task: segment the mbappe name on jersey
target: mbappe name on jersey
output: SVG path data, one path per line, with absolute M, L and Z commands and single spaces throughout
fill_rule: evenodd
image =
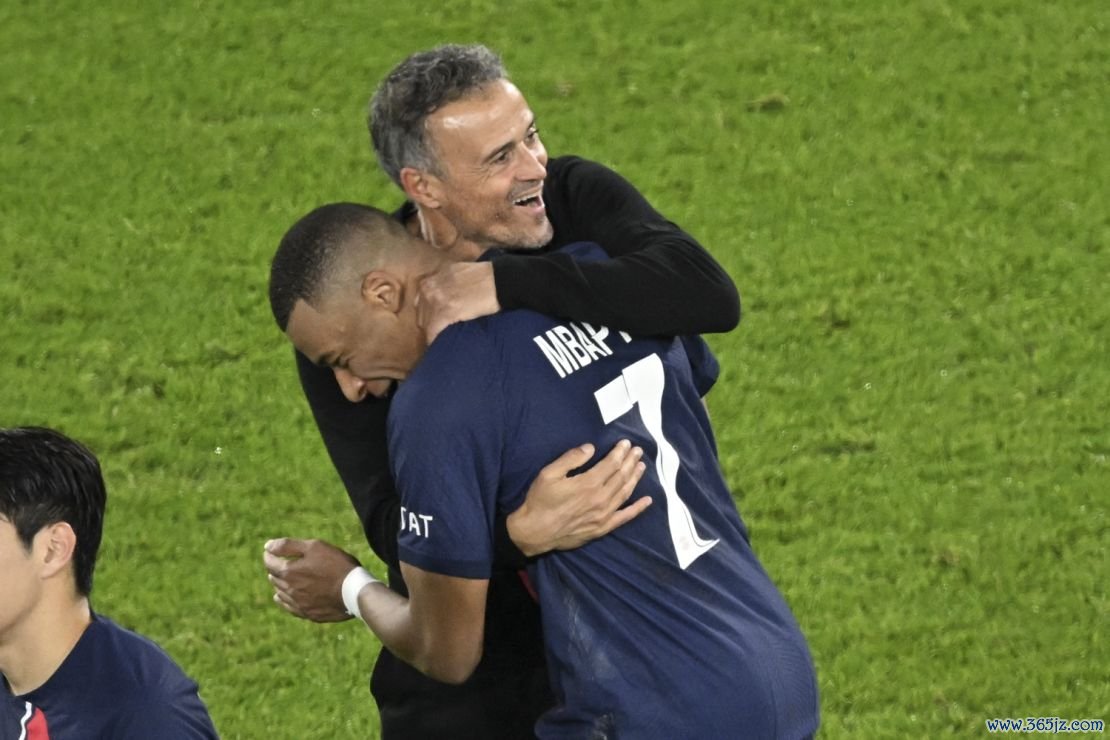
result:
M 533 337 L 533 341 L 541 351 L 560 378 L 564 378 L 600 358 L 612 355 L 613 351 L 606 342 L 610 335 L 610 330 L 603 326 L 594 326 L 585 322 L 570 322 L 553 327 L 543 334 Z M 627 343 L 631 341 L 631 337 L 622 331 L 616 333 Z

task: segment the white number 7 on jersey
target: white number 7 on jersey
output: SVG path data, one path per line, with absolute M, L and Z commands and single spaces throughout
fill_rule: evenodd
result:
M 680 568 L 684 570 L 695 560 L 718 543 L 718 539 L 704 540 L 697 534 L 691 514 L 678 495 L 676 488 L 677 473 L 681 462 L 676 451 L 663 434 L 662 421 L 662 402 L 665 379 L 663 365 L 658 355 L 654 353 L 626 367 L 619 376 L 594 393 L 604 423 L 608 424 L 628 412 L 638 403 L 642 420 L 657 447 L 656 472 L 666 495 L 668 525 Z

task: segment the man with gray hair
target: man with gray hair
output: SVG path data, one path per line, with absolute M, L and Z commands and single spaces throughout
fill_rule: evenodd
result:
M 733 329 L 739 320 L 739 298 L 730 277 L 694 238 L 662 216 L 622 177 L 602 165 L 572 156 L 548 159 L 533 113 L 494 53 L 484 47 L 448 45 L 409 56 L 384 79 L 371 102 L 371 134 L 379 161 L 408 198 L 395 215 L 405 228 L 460 260 L 473 260 L 489 249 L 525 249 L 486 262 L 455 262 L 422 281 L 415 309 L 429 339 L 451 323 L 518 307 L 647 335 L 688 335 Z M 568 452 L 542 471 L 520 509 L 495 522 L 498 546 L 486 610 L 486 645 L 475 675 L 458 687 L 431 682 L 383 650 L 370 683 L 380 708 L 383 737 L 518 738 L 549 703 L 537 608 L 517 573 L 533 555 L 578 546 L 641 513 L 646 500 L 620 509 L 628 477 L 570 475 L 593 457 L 593 447 L 585 444 Z M 398 565 L 397 535 L 402 509 L 389 472 L 385 435 L 389 397 L 374 398 L 370 381 L 347 366 L 320 367 L 298 352 L 297 363 L 303 387 L 332 460 L 343 481 L 373 550 L 390 568 L 391 584 L 404 593 Z M 298 557 L 283 572 L 298 586 L 304 613 L 321 622 L 346 618 L 337 583 L 319 577 L 315 559 L 287 542 L 277 555 Z M 611 259 L 580 264 L 556 248 L 584 239 L 600 244 Z M 699 389 L 705 392 L 716 378 L 715 360 L 703 351 Z M 609 468 L 631 474 L 631 448 L 623 447 Z

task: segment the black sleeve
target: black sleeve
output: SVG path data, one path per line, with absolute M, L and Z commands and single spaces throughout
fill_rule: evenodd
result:
M 397 541 L 400 503 L 389 469 L 387 454 L 386 429 L 389 401 L 369 397 L 360 403 L 352 403 L 344 397 L 330 369 L 316 365 L 299 352 L 294 352 L 302 387 L 331 460 L 343 483 L 370 545 L 377 556 L 391 568 L 398 568 Z
M 613 259 L 596 262 L 576 262 L 568 255 L 556 253 L 504 255 L 493 262 L 498 300 L 504 309 L 527 307 L 554 316 L 604 324 L 613 328 L 646 335 L 677 335 L 729 331 L 740 322 L 740 298 L 731 277 L 695 239 L 659 214 L 636 189 L 621 176 L 599 164 L 576 158 L 553 160 L 559 169 L 550 171 L 545 196 L 549 216 L 556 230 L 552 247 L 576 241 L 598 242 Z
M 397 575 L 399 571 L 397 540 L 400 518 L 400 500 L 391 475 L 388 460 L 387 430 L 388 400 L 369 397 L 359 403 L 352 403 L 344 397 L 330 369 L 315 365 L 300 352 L 294 352 L 302 387 L 331 460 L 341 479 L 359 519 L 367 540 L 375 554 Z M 502 516 L 496 523 L 495 558 L 499 564 L 513 568 L 522 568 L 527 561 L 510 539 Z

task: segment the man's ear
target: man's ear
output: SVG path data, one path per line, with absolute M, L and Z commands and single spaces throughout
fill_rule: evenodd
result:
M 442 182 L 437 176 L 428 172 L 409 167 L 403 167 L 399 174 L 402 187 L 407 197 L 419 206 L 432 209 L 439 209 L 442 204 Z
M 393 313 L 398 313 L 401 309 L 403 302 L 403 285 L 397 277 L 387 272 L 380 270 L 374 270 L 365 275 L 362 282 L 361 291 L 363 301 L 380 308 L 384 308 Z
M 76 533 L 68 522 L 57 522 L 42 529 L 35 536 L 36 555 L 41 558 L 43 577 L 53 577 L 68 567 L 72 560 L 77 541 Z

